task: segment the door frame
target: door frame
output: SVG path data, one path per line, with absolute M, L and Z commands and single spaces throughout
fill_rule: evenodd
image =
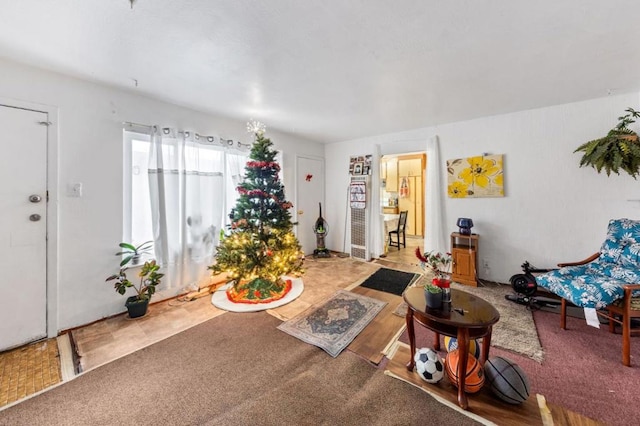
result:
M 299 206 L 299 197 L 300 183 L 298 179 L 299 165 L 299 159 L 306 159 L 313 160 L 321 162 L 322 175 L 322 186 L 321 203 L 326 206 L 326 202 L 325 198 L 326 192 L 326 166 L 324 157 L 312 155 L 300 154 L 295 154 L 294 175 L 294 189 L 295 193 L 294 208 L 295 217 L 294 221 L 297 223 L 299 220 L 298 214 Z M 297 238 L 298 234 L 298 228 L 296 225 L 295 233 Z
M 59 107 L 2 97 L 0 97 L 0 105 L 13 108 L 33 111 L 47 114 L 48 125 L 47 126 L 46 157 L 47 161 L 46 186 L 47 195 L 46 236 L 46 311 L 46 332 L 48 338 L 56 337 L 58 333 L 58 249 L 59 181 L 58 148 L 59 130 L 58 126 L 59 120 Z

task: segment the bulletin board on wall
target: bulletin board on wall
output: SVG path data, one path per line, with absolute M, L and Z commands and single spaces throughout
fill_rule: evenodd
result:
M 371 169 L 372 163 L 372 156 L 370 153 L 369 155 L 351 156 L 349 166 L 349 174 L 358 176 L 359 175 L 371 175 L 372 171 Z
M 477 156 L 447 160 L 447 191 L 449 198 L 470 198 L 493 197 L 504 197 L 503 162 L 503 155 L 482 155 Z

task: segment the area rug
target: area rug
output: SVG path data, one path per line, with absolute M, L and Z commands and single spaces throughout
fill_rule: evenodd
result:
M 343 290 L 339 290 L 328 300 L 321 305 L 311 307 L 292 319 L 281 324 L 277 328 L 307 343 L 320 347 L 333 357 L 337 356 L 366 326 L 384 307 L 387 303 L 365 296 Z
M 459 284 L 454 282 L 452 288 L 470 293 L 485 300 L 495 307 L 500 312 L 500 319 L 493 327 L 491 345 L 521 354 L 540 363 L 544 360 L 544 351 L 541 345 L 531 311 L 525 306 L 506 300 L 504 296 L 512 292 L 511 287 L 506 285 L 490 285 L 483 287 L 472 287 Z M 407 305 L 403 302 L 394 313 L 402 316 L 406 315 Z
M 389 293 L 397 295 L 402 295 L 407 286 L 411 285 L 420 278 L 419 274 L 410 273 L 386 268 L 380 268 L 363 282 L 360 286 L 364 287 Z

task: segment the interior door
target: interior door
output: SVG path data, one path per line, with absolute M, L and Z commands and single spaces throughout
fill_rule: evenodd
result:
M 0 144 L 3 148 L 3 153 L 0 157 L 0 242 L 0 269 L 3 275 L 0 284 L 0 350 L 11 348 L 46 336 L 46 278 L 47 156 L 47 121 L 47 113 L 40 112 L 0 105 Z
M 305 254 L 310 256 L 317 247 L 315 234 L 313 230 L 314 225 L 319 215 L 319 203 L 322 203 L 323 217 L 326 221 L 326 212 L 329 207 L 324 205 L 324 160 L 317 158 L 298 156 L 296 159 L 296 204 L 294 207 L 298 224 L 295 228 L 297 237 Z M 331 224 L 329 224 L 329 232 L 331 232 Z

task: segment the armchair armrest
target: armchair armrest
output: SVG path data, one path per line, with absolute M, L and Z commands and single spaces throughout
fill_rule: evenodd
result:
M 624 299 L 626 300 L 630 300 L 632 292 L 636 290 L 640 290 L 640 284 L 628 284 L 623 286 L 624 292 Z
M 562 263 L 558 263 L 557 267 L 577 266 L 586 264 L 595 260 L 600 256 L 600 253 L 598 252 L 583 260 L 576 262 Z

